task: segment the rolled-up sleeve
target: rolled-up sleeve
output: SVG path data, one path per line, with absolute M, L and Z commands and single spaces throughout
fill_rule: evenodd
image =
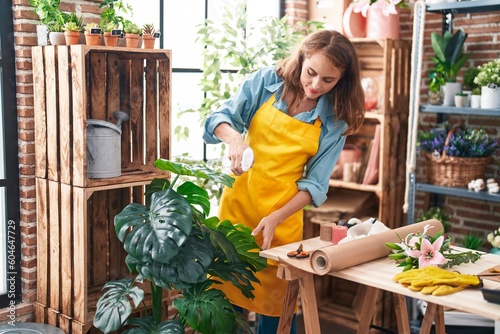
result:
M 206 144 L 216 144 L 222 142 L 215 136 L 214 132 L 218 125 L 222 123 L 227 123 L 238 132 L 243 134 L 247 129 L 252 119 L 256 112 L 263 103 L 269 99 L 273 92 L 269 90 L 267 86 L 272 85 L 280 80 L 276 75 L 274 67 L 266 67 L 251 74 L 242 84 L 234 95 L 223 103 L 220 108 L 209 115 L 204 125 L 203 139 Z
M 316 208 L 326 201 L 329 187 L 329 182 L 331 173 L 345 144 L 346 137 L 342 135 L 347 127 L 346 123 L 342 121 L 334 121 L 329 119 L 326 126 L 322 125 L 323 128 L 320 140 L 320 144 L 316 155 L 310 159 L 306 167 L 305 177 L 297 182 L 298 190 L 306 190 L 312 195 L 312 203 Z

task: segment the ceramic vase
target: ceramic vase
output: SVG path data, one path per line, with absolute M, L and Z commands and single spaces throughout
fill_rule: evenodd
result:
M 481 87 L 481 108 L 486 109 L 500 109 L 500 87 L 496 87 L 498 86 L 491 84 L 493 85 L 485 86 Z
M 371 6 L 370 7 L 367 12 L 366 29 L 366 36 L 369 38 L 382 38 L 399 39 L 400 27 L 399 14 L 393 14 L 385 15 L 382 9 Z
M 65 36 L 63 32 L 50 32 L 49 35 L 49 40 L 51 45 L 65 45 L 66 41 L 65 40 Z
M 446 82 L 444 86 L 442 87 L 444 96 L 443 97 L 443 106 L 455 106 L 455 99 L 454 101 L 455 96 L 458 92 L 462 91 L 462 83 L 456 82 Z
M 471 95 L 471 108 L 475 108 L 477 109 L 481 108 L 481 95 Z
M 454 100 L 456 108 L 457 107 L 464 108 L 462 107 L 467 107 L 468 100 L 468 96 L 465 96 L 455 95 Z

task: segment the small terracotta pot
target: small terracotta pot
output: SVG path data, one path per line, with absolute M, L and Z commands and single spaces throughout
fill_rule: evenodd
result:
M 155 43 L 155 38 L 150 34 L 144 34 L 143 37 L 143 45 L 144 49 L 154 49 Z
M 65 31 L 64 33 L 66 44 L 67 45 L 77 45 L 80 37 L 80 32 L 76 31 Z
M 139 34 L 135 34 L 127 33 L 125 34 L 126 42 L 126 46 L 129 48 L 138 48 L 139 46 Z
M 117 46 L 119 37 L 118 35 L 112 35 L 111 32 L 104 32 L 104 37 L 105 45 L 108 46 Z
M 86 44 L 89 45 L 100 45 L 101 43 L 101 34 L 91 34 L 87 32 L 85 32 L 85 36 Z

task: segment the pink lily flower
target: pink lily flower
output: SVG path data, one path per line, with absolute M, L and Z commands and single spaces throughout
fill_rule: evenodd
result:
M 429 240 L 425 238 L 423 238 L 421 243 L 420 250 L 406 250 L 406 254 L 411 257 L 419 259 L 419 268 L 423 268 L 427 266 L 444 264 L 448 261 L 440 252 L 440 250 L 444 240 L 444 236 L 440 236 L 431 244 Z

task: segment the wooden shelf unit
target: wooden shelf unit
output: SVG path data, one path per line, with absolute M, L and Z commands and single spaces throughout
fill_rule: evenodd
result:
M 102 293 L 101 288 L 108 281 L 129 276 L 125 263 L 126 253 L 114 230 L 114 216 L 130 203 L 144 203 L 144 187 L 157 177 L 169 177 L 152 165 L 157 158 L 170 158 L 171 60 L 171 51 L 158 49 L 150 50 L 79 45 L 36 47 L 32 48 L 33 62 L 35 107 L 35 128 L 37 207 L 37 296 L 35 306 L 36 321 L 56 326 L 68 333 L 82 334 L 96 332 L 92 325 L 97 300 Z M 121 148 L 121 175 L 113 178 L 87 178 L 86 120 L 96 119 L 115 123 L 113 112 L 118 110 L 129 112 L 130 120 L 122 123 Z M 176 292 L 170 292 L 165 295 L 165 304 L 170 303 Z
M 346 189 L 375 194 L 369 199 L 375 202 L 367 207 L 375 208 L 377 213 L 367 212 L 356 212 L 355 216 L 361 218 L 373 216 L 391 228 L 396 228 L 404 225 L 405 219 L 403 210 L 405 182 L 405 161 L 408 124 L 411 48 L 411 41 L 384 39 L 355 38 L 351 40 L 357 49 L 362 68 L 362 77 L 370 77 L 378 80 L 378 101 L 377 108 L 366 112 L 364 125 L 358 134 L 348 137 L 347 144 L 373 140 L 375 124 L 380 126 L 379 165 L 379 177 L 376 184 L 365 184 L 334 179 L 330 179 L 330 191 L 332 195 L 340 189 Z M 320 308 L 320 314 L 329 319 L 350 326 L 355 330 L 359 318 L 356 314 L 359 297 L 362 293 L 360 284 L 348 284 L 341 279 L 330 277 L 322 277 L 315 280 Z M 394 321 L 393 300 L 382 293 L 372 322 L 379 326 L 392 326 Z M 319 223 L 325 220 L 325 209 L 320 207 L 306 212 L 304 239 L 319 236 Z M 332 299 L 334 304 L 343 306 L 331 308 Z M 340 216 L 332 211 L 332 218 Z M 313 224 L 319 215 L 323 218 Z M 346 320 L 346 314 L 352 315 Z M 347 216 L 343 220 L 351 218 Z

